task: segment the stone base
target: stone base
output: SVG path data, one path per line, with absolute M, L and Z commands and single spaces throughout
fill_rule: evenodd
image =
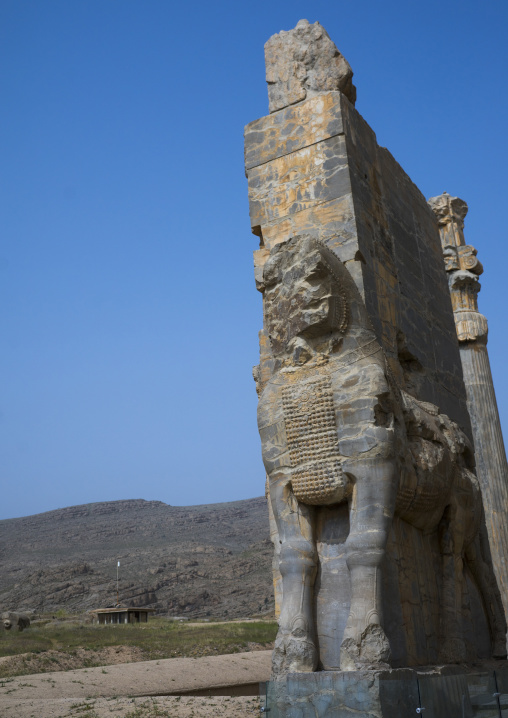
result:
M 499 709 L 508 709 L 508 666 L 506 661 L 495 665 L 491 662 L 483 668 L 477 667 L 468 672 L 455 665 L 417 671 L 409 668 L 380 671 L 293 673 L 270 682 L 267 691 L 268 718 L 366 718 L 405 718 L 418 715 L 420 707 L 427 712 L 423 714 L 435 717 L 464 716 L 471 718 L 477 715 L 477 707 L 481 706 L 481 710 L 492 709 L 492 715 L 499 715 Z
M 370 671 L 338 672 L 326 671 L 311 673 L 292 673 L 269 684 L 268 698 L 269 718 L 351 718 L 352 714 L 356 718 L 395 718 L 416 715 L 416 709 L 419 705 L 416 673 L 409 668 L 389 671 L 377 672 Z

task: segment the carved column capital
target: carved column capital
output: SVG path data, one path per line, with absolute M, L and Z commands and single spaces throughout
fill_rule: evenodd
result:
M 478 277 L 483 271 L 483 266 L 477 258 L 477 251 L 473 246 L 465 244 L 463 229 L 468 207 L 465 201 L 457 197 L 452 197 L 446 192 L 440 195 L 429 199 L 428 202 L 438 221 L 446 271 L 449 278 L 449 285 L 457 333 L 459 342 L 474 341 L 486 343 L 488 331 L 486 318 L 478 312 L 477 295 L 481 288 Z
M 442 246 L 459 246 L 465 244 L 463 232 L 465 217 L 468 211 L 468 206 L 465 201 L 457 197 L 453 197 L 445 192 L 443 194 L 429 199 L 428 202 L 438 220 L 441 232 L 441 238 L 447 240 L 447 244 Z

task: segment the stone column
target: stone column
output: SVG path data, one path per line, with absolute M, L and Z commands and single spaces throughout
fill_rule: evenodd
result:
M 488 328 L 486 318 L 478 311 L 477 296 L 481 286 L 477 278 L 484 270 L 476 255 L 478 250 L 466 244 L 463 233 L 464 219 L 469 208 L 463 200 L 445 193 L 428 201 L 439 222 L 445 266 L 447 271 L 467 395 L 467 403 L 472 425 L 477 471 L 482 493 L 493 564 L 501 593 L 505 615 L 508 620 L 508 467 L 488 354 L 487 347 Z

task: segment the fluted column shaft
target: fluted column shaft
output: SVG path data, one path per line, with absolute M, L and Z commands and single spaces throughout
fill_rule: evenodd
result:
M 488 328 L 486 318 L 478 311 L 477 296 L 481 286 L 477 278 L 483 271 L 483 267 L 476 257 L 476 248 L 465 244 L 463 231 L 464 221 L 467 211 L 467 204 L 462 200 L 445 193 L 428 201 L 439 222 L 445 266 L 448 276 L 467 397 L 467 403 L 472 425 L 476 462 L 476 469 L 481 489 L 493 566 L 498 583 L 506 619 L 508 623 L 508 466 L 487 348 Z
M 461 342 L 460 351 L 464 376 L 467 392 L 467 403 L 473 429 L 477 474 L 480 483 L 485 509 L 485 516 L 494 568 L 499 584 L 505 615 L 508 615 L 508 467 L 487 348 L 483 342 Z

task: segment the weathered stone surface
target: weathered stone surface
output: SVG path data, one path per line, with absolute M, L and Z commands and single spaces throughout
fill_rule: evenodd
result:
M 353 670 L 397 663 L 455 662 L 478 657 L 478 648 L 464 637 L 473 630 L 462 623 L 463 603 L 469 589 L 462 566 L 466 566 L 475 579 L 483 604 L 488 607 L 487 620 L 498 654 L 503 652 L 504 622 L 493 575 L 481 546 L 482 504 L 468 440 L 458 427 L 434 405 L 418 400 L 399 387 L 388 372 L 384 356 L 354 281 L 335 254 L 313 238 L 303 236 L 275 246 L 264 266 L 260 288 L 264 297 L 265 326 L 272 358 L 271 375 L 260 391 L 258 422 L 272 508 L 280 543 L 279 564 L 282 588 L 278 638 L 274 649 L 274 672 L 312 671 L 319 667 Z M 394 635 L 387 637 L 384 619 L 383 586 L 393 602 L 395 586 L 384 577 L 388 540 L 395 516 L 414 530 L 436 535 L 426 585 L 407 598 L 405 580 L 414 569 L 398 560 L 402 576 L 390 575 L 400 596 L 432 606 L 422 625 L 422 636 L 400 635 L 400 626 L 391 626 Z M 343 517 L 343 550 L 347 571 L 338 564 L 343 585 L 349 585 L 348 602 L 331 611 L 322 605 L 324 594 L 319 589 L 326 581 L 322 570 L 316 587 L 318 564 L 327 562 L 319 548 L 334 531 L 333 515 L 321 516 L 321 507 L 338 505 L 347 501 L 350 510 Z M 329 642 L 330 631 L 342 624 L 342 634 Z M 441 637 L 427 646 L 426 633 Z M 320 615 L 320 631 L 316 634 L 316 614 Z M 402 540 L 393 547 L 399 551 L 407 541 Z
M 253 168 L 249 173 L 249 185 L 251 220 L 254 224 L 264 225 L 285 216 L 298 213 L 350 192 L 349 176 L 347 169 L 345 144 L 343 136 L 336 136 L 320 142 L 315 148 L 304 148 L 278 158 L 258 168 Z
M 323 27 L 318 22 L 311 24 L 306 20 L 301 20 L 293 30 L 281 32 L 272 36 L 265 45 L 266 78 L 268 85 L 269 109 L 271 113 L 306 99 L 316 94 L 332 90 L 341 90 L 354 105 L 356 98 L 356 90 L 352 82 L 353 73 L 348 63 L 338 50 Z
M 447 667 L 421 672 L 405 669 L 370 672 L 324 672 L 309 674 L 290 674 L 286 677 L 269 683 L 267 708 L 280 718 L 349 718 L 353 715 L 359 718 L 406 718 L 419 712 L 438 718 L 446 718 L 450 716 L 499 715 L 496 693 L 499 697 L 501 707 L 505 705 L 507 697 L 508 672 L 504 664 L 490 666 L 489 672 L 467 673 L 457 668 Z
M 327 93 L 326 115 L 332 112 L 328 103 L 333 100 L 337 103 L 333 115 L 342 118 L 343 134 L 307 144 L 289 154 L 284 147 L 279 155 L 248 170 L 251 223 L 262 244 L 257 273 L 274 245 L 299 234 L 308 234 L 324 241 L 347 265 L 366 303 L 370 318 L 388 356 L 391 370 L 400 375 L 402 365 L 405 379 L 422 398 L 435 404 L 456 420 L 469 435 L 471 431 L 447 281 L 442 265 L 442 253 L 437 222 L 424 197 L 388 152 L 377 145 L 374 133 L 340 93 Z M 314 98 L 299 105 L 301 125 L 310 127 L 319 123 L 315 114 L 319 109 Z M 256 121 L 256 133 L 262 133 L 265 120 L 267 135 L 272 131 L 272 116 Z M 294 123 L 289 115 L 283 124 L 289 129 Z M 280 112 L 281 119 L 292 108 Z
M 284 679 L 276 681 L 270 684 L 271 707 L 276 706 L 277 714 L 280 718 L 347 718 L 352 715 L 362 718 L 404 718 L 415 713 L 419 704 L 416 674 L 408 669 L 378 673 L 364 672 L 323 672 L 311 674 L 290 674 Z
M 467 404 L 471 419 L 476 458 L 476 465 L 485 507 L 486 522 L 495 573 L 499 583 L 505 614 L 508 620 L 508 467 L 487 348 L 488 327 L 486 318 L 478 311 L 477 295 L 480 289 L 478 278 L 483 273 L 483 268 L 476 255 L 476 248 L 466 245 L 463 230 L 465 217 L 468 210 L 467 204 L 459 198 L 444 194 L 429 199 L 429 204 L 433 210 L 439 223 L 445 267 L 449 278 L 449 285 L 467 395 Z
M 254 371 L 259 397 L 258 422 L 268 483 L 273 539 L 276 546 L 274 575 L 280 628 L 274 652 L 274 674 L 296 671 L 372 669 L 383 665 L 404 666 L 463 661 L 504 654 L 505 620 L 489 554 L 482 503 L 470 441 L 471 429 L 450 297 L 443 265 L 438 222 L 426 200 L 389 153 L 377 145 L 375 135 L 341 92 L 324 92 L 297 105 L 252 123 L 246 130 L 247 171 L 252 229 L 261 241 L 255 256 L 256 286 L 263 293 L 264 325 L 260 337 L 260 364 Z
M 303 106 L 297 105 L 288 107 L 277 113 L 253 122 L 246 127 L 245 134 L 245 166 L 247 170 L 289 153 L 294 152 L 312 144 L 322 141 L 343 133 L 342 116 L 336 92 L 331 92 L 316 96 Z

